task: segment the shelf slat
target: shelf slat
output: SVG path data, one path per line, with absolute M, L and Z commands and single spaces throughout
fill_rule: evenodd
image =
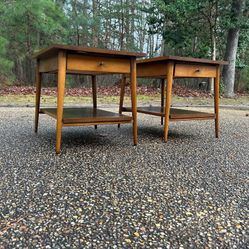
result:
M 132 121 L 132 117 L 120 114 L 107 111 L 99 109 L 89 108 L 84 108 L 64 108 L 63 113 L 63 123 L 66 124 L 78 124 L 83 123 L 88 124 L 86 123 L 93 124 L 104 124 L 105 122 L 109 124 L 112 122 L 116 123 L 119 122 L 123 123 L 122 122 L 126 123 Z M 48 115 L 54 118 L 56 118 L 57 113 L 57 109 L 55 108 L 41 108 L 40 112 Z
M 189 120 L 194 119 L 192 120 L 199 119 L 213 119 L 215 118 L 215 114 L 213 113 L 208 113 L 196 111 L 181 109 L 171 108 L 170 111 L 170 119 L 173 120 Z M 137 108 L 137 112 L 147 114 L 164 117 L 164 108 L 160 107 L 152 106 L 148 106 L 150 107 L 139 107 Z M 132 108 L 128 107 L 124 107 L 123 110 L 125 112 L 130 112 Z

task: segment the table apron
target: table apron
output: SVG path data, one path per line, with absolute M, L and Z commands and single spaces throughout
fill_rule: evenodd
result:
M 181 63 L 175 62 L 174 67 L 174 72 L 173 77 L 176 78 L 215 78 L 216 76 L 217 65 L 213 65 L 200 63 L 192 64 L 194 63 L 187 64 L 189 63 Z M 155 61 L 157 62 L 145 63 L 137 63 L 137 77 L 144 78 L 144 77 L 153 78 L 166 78 L 167 75 L 166 70 L 168 62 L 160 61 Z
M 55 57 L 52 57 L 44 59 L 39 60 L 39 72 L 44 73 L 50 72 L 54 72 L 58 70 L 58 56 L 53 56 Z
M 160 62 L 146 63 L 137 63 L 137 76 L 140 77 L 153 77 L 164 76 L 166 73 L 166 69 L 167 63 L 159 61 Z

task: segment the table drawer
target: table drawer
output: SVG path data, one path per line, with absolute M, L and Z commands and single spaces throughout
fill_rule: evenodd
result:
M 186 64 L 176 64 L 175 67 L 175 72 L 174 76 L 177 77 L 216 77 L 216 66 L 207 65 L 191 64 L 192 65 Z
M 130 61 L 129 59 L 110 57 L 89 56 L 75 55 L 76 54 L 70 55 L 69 53 L 67 63 L 67 70 L 70 71 L 82 71 L 89 72 L 110 73 L 130 73 Z

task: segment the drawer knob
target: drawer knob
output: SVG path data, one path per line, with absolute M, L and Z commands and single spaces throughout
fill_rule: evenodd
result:
M 99 62 L 99 66 L 103 66 L 104 64 L 103 60 L 102 62 Z
M 200 69 L 196 69 L 195 72 L 197 73 L 202 71 Z

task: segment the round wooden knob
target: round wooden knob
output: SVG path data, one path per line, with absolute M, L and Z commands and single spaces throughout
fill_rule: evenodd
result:
M 200 69 L 196 69 L 195 72 L 200 72 L 201 70 Z
M 99 66 L 103 66 L 104 64 L 104 62 L 99 62 Z

